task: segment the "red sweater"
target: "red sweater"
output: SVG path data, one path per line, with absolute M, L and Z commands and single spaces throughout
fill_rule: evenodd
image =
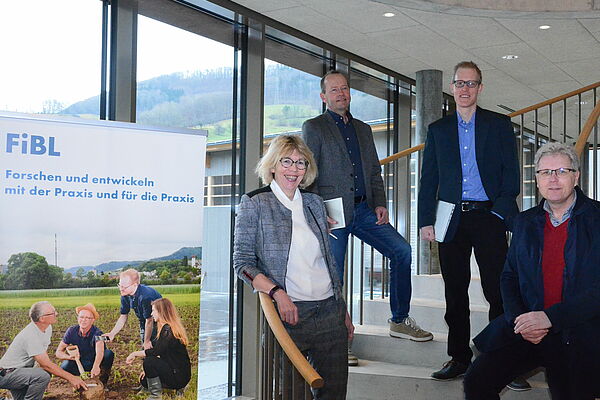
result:
M 562 301 L 563 273 L 565 267 L 564 250 L 567 237 L 567 232 L 568 220 L 564 221 L 561 225 L 554 227 L 551 222 L 548 214 L 546 214 L 546 221 L 544 229 L 544 241 L 542 259 L 542 268 L 544 288 L 544 309 Z

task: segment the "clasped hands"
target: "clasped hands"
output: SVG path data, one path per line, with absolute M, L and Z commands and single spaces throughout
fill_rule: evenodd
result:
M 552 324 L 547 315 L 544 311 L 534 311 L 522 314 L 516 317 L 514 323 L 515 323 L 514 330 L 515 334 L 520 334 L 523 338 L 531 343 L 536 344 L 540 343 L 547 334 L 552 326 Z

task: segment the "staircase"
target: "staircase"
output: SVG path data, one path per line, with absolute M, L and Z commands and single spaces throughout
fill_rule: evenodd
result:
M 364 325 L 357 325 L 352 350 L 359 359 L 359 366 L 349 368 L 348 400 L 392 399 L 429 400 L 453 400 L 463 399 L 462 379 L 446 382 L 436 381 L 429 377 L 431 373 L 441 368 L 442 364 L 449 359 L 446 352 L 447 338 L 447 326 L 443 318 L 445 309 L 443 281 L 440 275 L 413 276 L 413 297 L 410 314 L 422 328 L 433 332 L 434 337 L 433 341 L 421 343 L 403 339 L 391 338 L 388 333 L 389 304 L 387 300 L 366 300 L 364 308 Z M 469 290 L 471 303 L 471 336 L 475 336 L 488 323 L 487 304 L 484 299 L 478 277 L 473 277 Z M 502 400 L 549 400 L 550 396 L 543 373 L 539 372 L 527 379 L 534 389 L 520 393 L 505 389 L 501 394 Z

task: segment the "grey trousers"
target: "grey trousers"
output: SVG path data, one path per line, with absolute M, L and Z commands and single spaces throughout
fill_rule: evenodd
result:
M 14 400 L 41 400 L 51 378 L 50 374 L 40 368 L 32 367 L 34 368 L 19 368 L 11 372 L 6 373 L 5 376 L 0 376 L 0 388 L 10 390 Z
M 348 333 L 345 323 L 346 308 L 343 301 L 331 297 L 321 301 L 301 301 L 293 303 L 298 307 L 299 322 L 294 326 L 284 323 L 289 334 L 301 352 L 307 356 L 309 362 L 322 377 L 325 385 L 319 389 L 313 390 L 314 399 L 323 400 L 344 400 L 346 396 L 348 373 L 347 351 L 348 347 Z

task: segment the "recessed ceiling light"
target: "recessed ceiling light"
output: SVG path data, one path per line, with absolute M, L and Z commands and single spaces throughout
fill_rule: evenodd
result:
M 541 30 L 546 30 L 551 28 L 551 26 L 549 25 L 540 25 L 538 28 Z
M 508 54 L 510 55 L 506 55 L 502 56 L 502 59 L 508 60 L 512 60 L 520 58 L 518 57 L 520 56 L 516 55 Z
M 387 12 L 382 15 L 385 17 L 390 18 L 395 16 L 395 13 L 389 12 Z

